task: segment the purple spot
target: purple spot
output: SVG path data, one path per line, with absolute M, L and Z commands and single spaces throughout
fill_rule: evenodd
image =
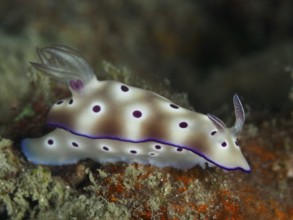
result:
M 178 106 L 174 104 L 170 104 L 170 107 L 176 109 L 180 108 Z
M 212 136 L 216 134 L 217 132 L 216 131 L 212 131 L 211 134 Z
M 238 142 L 236 141 L 235 140 L 235 145 L 238 146 L 239 146 Z
M 130 153 L 135 154 L 138 152 L 134 150 L 131 150 Z
M 63 103 L 63 100 L 61 100 L 56 103 L 58 105 L 59 105 Z
M 75 147 L 79 147 L 79 146 L 76 142 L 72 142 L 72 146 Z
M 139 111 L 137 110 L 133 112 L 133 116 L 137 118 L 140 118 L 142 115 L 143 114 Z
M 227 145 L 227 143 L 226 142 L 222 142 L 221 146 L 224 147 L 228 146 Z
M 181 152 L 183 149 L 179 147 L 177 149 L 178 152 Z
M 51 139 L 50 139 L 46 142 L 50 145 L 51 145 L 55 142 Z
M 109 148 L 105 146 L 103 146 L 103 150 L 108 151 L 109 151 Z
M 124 93 L 125 92 L 129 91 L 129 88 L 127 86 L 123 85 L 122 84 L 121 89 Z
M 180 122 L 179 124 L 180 128 L 185 128 L 189 125 L 185 122 Z
M 161 148 L 161 146 L 159 145 L 155 145 L 155 148 L 158 150 L 162 149 Z
M 71 98 L 69 101 L 69 105 L 71 105 L 73 103 L 73 99 Z
M 81 90 L 84 86 L 83 82 L 81 81 L 83 80 L 78 79 L 76 80 L 70 80 L 69 84 L 71 88 L 75 91 L 77 91 Z
M 94 105 L 92 109 L 93 111 L 93 112 L 97 113 L 100 112 L 101 108 L 99 105 Z

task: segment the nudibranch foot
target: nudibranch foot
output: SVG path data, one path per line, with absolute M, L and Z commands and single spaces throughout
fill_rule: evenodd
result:
M 198 165 L 203 168 L 215 166 L 213 164 L 201 157 L 188 150 L 181 148 L 163 144 L 158 144 L 157 142 L 147 141 L 137 144 L 132 143 L 127 141 L 123 141 L 114 139 L 107 139 L 103 138 L 99 139 L 92 139 L 87 137 L 77 136 L 63 129 L 58 128 L 43 137 L 32 139 L 24 139 L 22 142 L 22 150 L 28 159 L 30 161 L 37 164 L 50 165 L 64 165 L 77 163 L 79 160 L 88 158 L 101 163 L 105 163 L 124 162 L 129 163 L 136 162 L 142 164 L 150 164 L 159 167 L 172 167 L 182 169 L 188 169 Z M 58 148 L 62 145 L 62 149 Z
M 237 93 L 233 98 L 236 120 L 233 128 L 228 128 L 222 120 L 211 114 L 204 115 L 184 108 L 163 97 L 152 92 L 127 85 L 123 83 L 112 81 L 98 81 L 93 71 L 87 61 L 75 51 L 67 47 L 61 46 L 53 46 L 40 49 L 36 49 L 41 63 L 32 63 L 36 68 L 61 81 L 66 81 L 73 96 L 58 101 L 53 105 L 48 115 L 47 124 L 56 127 L 54 131 L 42 137 L 34 139 L 25 139 L 21 145 L 24 153 L 30 161 L 37 164 L 60 165 L 74 163 L 82 159 L 89 158 L 102 163 L 119 161 L 134 162 L 162 167 L 169 166 L 183 169 L 187 169 L 197 165 L 203 167 L 215 165 L 227 170 L 239 169 L 250 173 L 250 167 L 242 153 L 236 136 L 242 129 L 245 119 L 244 110 Z

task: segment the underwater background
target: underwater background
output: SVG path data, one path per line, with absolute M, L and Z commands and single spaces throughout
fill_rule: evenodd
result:
M 293 24 L 293 1 L 278 0 L 260 1 L 199 0 L 169 1 L 108 0 L 90 1 L 68 0 L 64 1 L 48 0 L 42 1 L 2 0 L 0 7 L 0 174 L 0 219 L 175 219 L 293 219 Z M 47 112 L 54 102 L 69 95 L 68 88 L 36 71 L 28 62 L 38 60 L 34 48 L 47 46 L 53 44 L 60 44 L 72 47 L 85 56 L 101 80 L 110 79 L 154 91 L 185 107 L 205 114 L 210 113 L 217 115 L 230 126 L 235 121 L 232 98 L 237 91 L 246 111 L 247 119 L 239 139 L 242 151 L 253 169 L 249 174 L 239 171 L 228 172 L 218 168 L 203 169 L 195 167 L 186 171 L 172 168 L 159 168 L 147 165 L 118 163 L 112 164 L 102 164 L 89 160 L 81 161 L 76 165 L 55 167 L 35 165 L 27 161 L 20 149 L 20 142 L 23 138 L 42 136 L 52 129 L 45 126 Z

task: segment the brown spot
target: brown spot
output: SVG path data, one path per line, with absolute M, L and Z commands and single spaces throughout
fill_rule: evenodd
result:
M 204 153 L 204 154 L 208 155 L 211 151 L 206 134 L 204 132 L 200 132 L 198 131 L 196 132 L 184 141 L 184 146 L 186 146 L 191 149 L 193 149 L 198 152 Z
M 73 113 L 73 112 L 65 108 L 61 108 L 55 109 L 57 108 L 52 108 L 49 113 L 47 118 L 47 122 L 50 123 L 55 124 L 62 125 L 69 128 L 73 128 L 74 122 L 75 121 L 71 119 L 75 117 Z
M 152 108 L 152 111 L 156 112 L 154 114 L 150 114 L 148 120 L 144 121 L 142 124 L 141 133 L 141 137 L 142 135 L 143 139 L 153 139 L 168 140 L 168 135 L 169 137 L 168 130 L 166 127 L 168 120 L 168 118 L 160 114 L 159 111 L 154 108 Z
M 97 136 L 111 136 L 123 138 L 122 135 L 124 123 L 123 118 L 121 118 L 121 114 L 119 111 L 120 109 L 115 106 L 114 106 L 110 108 L 107 108 L 106 113 L 100 118 L 99 119 L 97 123 L 95 123 L 95 126 L 92 133 L 96 135 Z

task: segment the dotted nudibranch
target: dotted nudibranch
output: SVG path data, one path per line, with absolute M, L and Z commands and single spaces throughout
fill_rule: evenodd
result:
M 28 160 L 36 164 L 55 165 L 73 164 L 82 159 L 90 158 L 101 163 L 122 161 L 130 163 L 134 162 L 162 167 L 169 166 L 181 169 L 187 169 L 198 165 L 203 168 L 215 165 L 227 170 L 239 169 L 250 173 L 250 167 L 243 155 L 235 137 L 242 129 L 245 119 L 245 114 L 238 96 L 234 95 L 233 100 L 236 117 L 235 125 L 231 128 L 227 128 L 222 120 L 211 114 L 206 115 L 188 110 L 155 93 L 114 81 L 99 81 L 87 61 L 74 50 L 64 46 L 51 46 L 36 50 L 41 63 L 31 63 L 35 68 L 56 79 L 67 83 L 72 94 L 72 97 L 60 100 L 55 103 L 48 114 L 48 124 L 57 128 L 43 137 L 32 139 L 24 139 L 21 144 L 22 150 Z

